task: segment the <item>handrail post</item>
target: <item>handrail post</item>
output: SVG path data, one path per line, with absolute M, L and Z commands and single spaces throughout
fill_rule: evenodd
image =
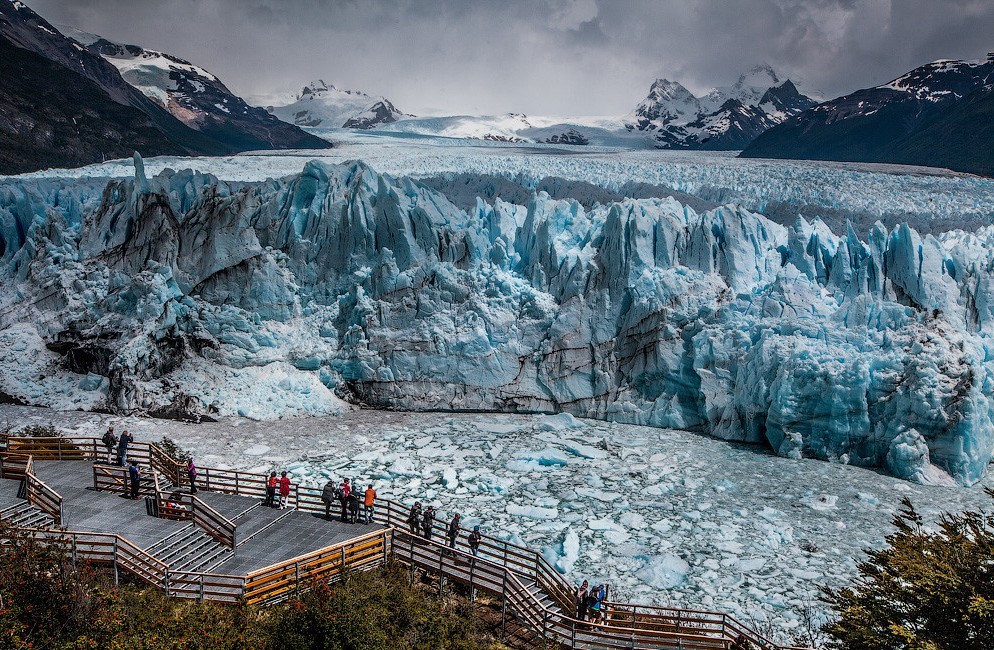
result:
M 501 597 L 502 601 L 501 620 L 501 639 L 506 641 L 506 620 L 507 598 L 507 576 L 508 570 L 506 566 L 506 556 L 507 548 L 505 541 L 504 554 L 504 564 L 502 574 L 502 578 Z
M 113 566 L 114 582 L 115 586 L 119 586 L 118 559 L 118 539 L 115 535 L 113 546 Z
M 295 591 L 298 596 L 300 592 L 300 581 L 299 562 L 294 562 L 295 574 Z
M 445 548 L 440 546 L 439 551 L 439 599 L 442 600 L 444 596 L 444 565 L 443 567 Z

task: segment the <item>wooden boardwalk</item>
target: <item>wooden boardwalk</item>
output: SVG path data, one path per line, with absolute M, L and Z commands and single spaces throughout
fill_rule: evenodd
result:
M 721 613 L 656 607 L 625 603 L 607 603 L 608 619 L 600 625 L 574 619 L 573 586 L 535 551 L 484 535 L 479 558 L 469 554 L 464 530 L 454 550 L 407 531 L 406 506 L 379 499 L 374 524 L 349 524 L 326 518 L 318 489 L 294 486 L 290 509 L 280 510 L 263 506 L 266 475 L 213 468 L 200 468 L 197 494 L 191 496 L 183 468 L 152 444 L 133 444 L 128 453 L 145 470 L 138 501 L 124 497 L 129 486 L 125 469 L 105 464 L 105 453 L 98 440 L 90 438 L 9 438 L 0 450 L 0 488 L 0 517 L 41 537 L 62 539 L 76 558 L 110 564 L 162 589 L 172 596 L 233 602 L 264 603 L 279 601 L 320 581 L 334 581 L 346 570 L 373 568 L 393 559 L 437 576 L 440 591 L 453 582 L 467 586 L 471 597 L 480 590 L 502 599 L 502 622 L 512 619 L 544 642 L 566 648 L 670 650 L 791 650 L 765 639 L 730 616 Z M 182 509 L 169 508 L 170 501 L 180 501 Z M 444 539 L 440 523 L 435 539 Z

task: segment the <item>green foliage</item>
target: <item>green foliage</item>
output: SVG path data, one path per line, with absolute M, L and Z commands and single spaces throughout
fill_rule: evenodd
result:
M 60 648 L 83 633 L 96 610 L 99 599 L 91 587 L 89 572 L 73 565 L 61 544 L 41 544 L 32 538 L 12 530 L 6 522 L 0 522 L 0 539 L 7 540 L 0 553 L 0 648 Z
M 55 438 L 60 438 L 61 436 L 60 432 L 51 424 L 46 426 L 38 425 L 33 425 L 27 426 L 11 434 L 11 435 L 21 437 L 32 437 Z
M 858 565 L 859 575 L 852 586 L 837 590 L 826 590 L 824 598 L 837 612 L 839 618 L 824 628 L 833 640 L 830 647 L 848 650 L 990 650 L 994 645 L 994 515 L 981 512 L 967 512 L 957 515 L 944 515 L 936 531 L 928 531 L 909 500 L 905 498 L 893 523 L 897 530 L 886 538 L 887 545 L 883 549 L 867 551 L 868 559 Z
M 459 606 L 441 603 L 434 594 L 408 582 L 409 573 L 398 566 L 348 574 L 336 585 L 315 584 L 313 589 L 271 609 L 169 598 L 157 588 L 140 585 L 113 586 L 105 574 L 73 565 L 65 547 L 59 544 L 43 544 L 0 522 L 0 539 L 10 540 L 0 550 L 0 650 L 26 650 L 30 648 L 61 650 L 368 650 L 404 648 L 467 650 L 496 647 L 483 633 L 475 615 Z
M 489 646 L 475 618 L 470 611 L 445 605 L 419 587 L 409 585 L 409 572 L 396 564 L 374 572 L 355 572 L 345 575 L 342 581 L 333 585 L 318 585 L 277 611 L 267 646 L 271 650 L 385 650 L 398 647 L 429 650 L 444 648 L 455 650 L 467 650 Z
M 157 445 L 159 448 L 175 462 L 185 464 L 192 454 L 180 446 L 174 441 L 167 437 L 163 437 Z

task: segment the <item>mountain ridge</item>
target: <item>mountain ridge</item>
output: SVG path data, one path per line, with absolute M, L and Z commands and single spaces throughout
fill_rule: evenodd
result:
M 994 103 L 994 52 L 985 60 L 938 60 L 918 67 L 884 84 L 858 90 L 842 97 L 825 102 L 793 116 L 759 136 L 742 153 L 742 157 L 784 158 L 908 164 L 947 168 L 957 171 L 994 176 L 994 131 L 990 106 Z

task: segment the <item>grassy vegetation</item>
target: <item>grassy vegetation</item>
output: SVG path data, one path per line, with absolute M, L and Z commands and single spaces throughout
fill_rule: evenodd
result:
M 440 601 L 436 594 L 409 580 L 409 571 L 394 564 L 374 571 L 351 573 L 335 585 L 316 584 L 313 589 L 285 603 L 269 608 L 229 605 L 168 598 L 156 588 L 133 584 L 115 587 L 106 573 L 85 565 L 74 566 L 64 547 L 42 545 L 0 523 L 0 539 L 9 540 L 0 553 L 0 650 L 44 649 L 59 650 L 105 649 L 120 650 L 396 650 L 400 648 L 469 650 L 499 647 L 472 609 L 459 600 Z

